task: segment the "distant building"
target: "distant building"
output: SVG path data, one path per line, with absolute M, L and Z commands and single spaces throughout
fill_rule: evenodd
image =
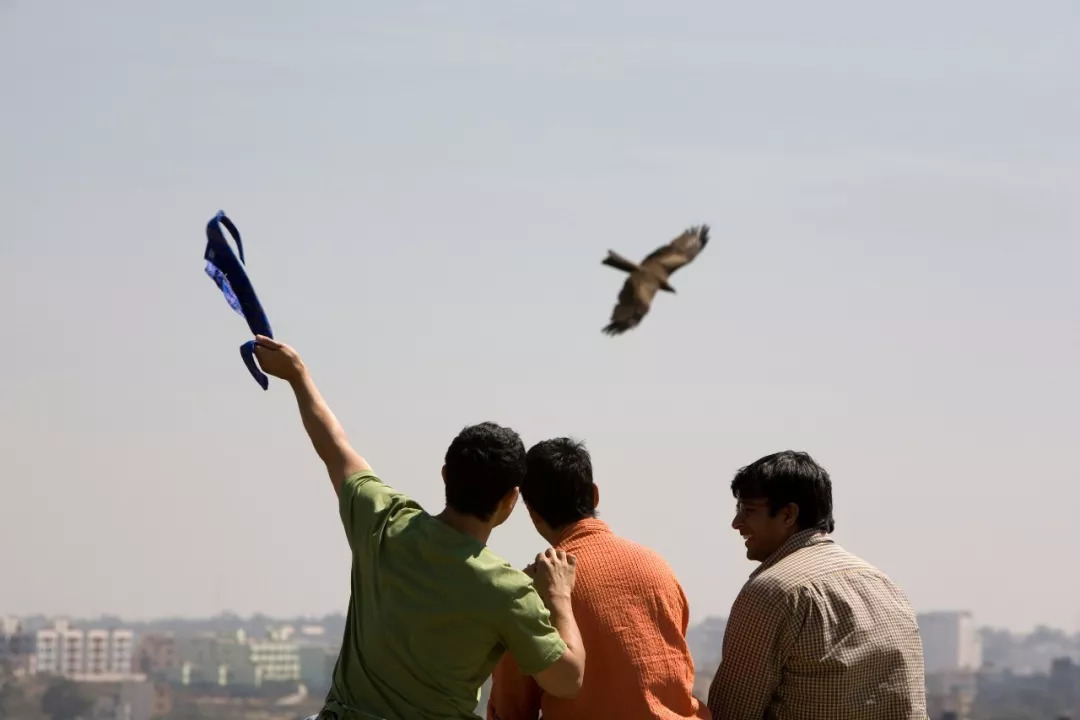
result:
M 324 643 L 326 638 L 326 629 L 321 625 L 305 625 L 300 628 L 300 637 L 302 641 L 309 642 Z
M 707 674 L 711 676 L 721 661 L 723 640 L 726 628 L 727 618 L 712 616 L 706 618 L 699 623 L 688 628 L 687 635 L 687 644 L 695 664 L 695 672 Z
M 0 658 L 11 659 L 19 657 L 32 655 L 35 647 L 35 638 L 33 634 L 24 631 L 19 620 L 13 617 L 2 617 L 0 621 Z
M 926 683 L 927 711 L 931 719 L 950 717 L 954 720 L 970 720 L 973 716 L 975 702 L 978 690 L 978 674 L 973 670 L 927 673 L 925 679 Z
M 1023 718 L 1040 718 L 1069 720 L 1080 718 L 1080 714 L 1072 714 L 1080 705 L 1080 667 L 1070 657 L 1055 659 L 1050 673 L 1043 672 L 1023 674 L 1014 673 L 1009 670 L 982 670 L 978 675 L 978 688 L 976 700 L 976 717 Z
M 310 687 L 317 688 L 328 688 L 331 684 L 333 671 L 337 660 L 337 652 L 328 647 L 315 645 L 304 645 L 299 647 L 299 654 L 301 682 Z
M 258 687 L 266 683 L 280 683 L 299 682 L 301 678 L 300 646 L 288 639 L 293 633 L 272 630 L 266 639 L 250 640 L 242 629 L 233 636 L 201 636 L 177 639 L 176 644 L 176 664 L 167 674 L 173 682 L 183 685 L 253 686 Z
M 25 632 L 19 620 L 13 617 L 1 617 L 0 622 L 0 660 L 11 664 L 16 671 L 23 674 L 33 672 L 35 662 L 35 636 L 31 633 Z
M 686 636 L 688 647 L 694 662 L 694 692 L 697 697 L 707 697 L 711 684 L 722 657 L 722 649 L 727 620 L 725 617 L 711 616 L 688 628 Z
M 949 673 L 978 670 L 982 666 L 980 637 L 971 611 L 941 611 L 918 614 L 917 620 L 923 647 L 926 674 Z
M 1076 663 L 1069 657 L 1064 657 L 1053 660 L 1049 680 L 1049 688 L 1052 695 L 1057 698 L 1062 708 L 1067 710 L 1080 709 L 1080 664 Z M 1076 716 L 1080 719 L 1080 713 Z
M 74 629 L 65 620 L 55 622 L 53 627 L 37 630 L 34 641 L 34 671 L 43 674 L 52 674 L 85 681 L 108 678 L 113 681 L 119 678 L 133 676 L 134 632 L 127 629 L 94 629 L 86 630 Z
M 134 665 L 138 671 L 157 677 L 163 677 L 175 667 L 177 662 L 175 637 L 170 634 L 146 633 L 141 635 L 136 649 Z
M 171 688 L 165 684 L 143 681 L 145 682 L 126 682 L 121 684 L 119 695 L 117 699 L 117 719 L 132 720 L 149 720 L 166 717 L 172 712 L 172 697 Z
M 166 717 L 172 712 L 171 689 L 166 685 L 145 681 L 126 680 L 113 683 L 98 684 L 93 690 L 88 690 L 84 687 L 81 691 L 91 704 L 90 711 L 86 717 L 96 720 L 159 720 Z

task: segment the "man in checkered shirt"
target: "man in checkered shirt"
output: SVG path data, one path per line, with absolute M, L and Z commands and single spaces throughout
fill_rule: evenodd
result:
M 730 485 L 738 508 L 731 526 L 744 537 L 748 558 L 760 562 L 732 605 L 724 637 L 721 662 L 709 691 L 709 709 L 718 720 L 926 720 L 923 652 L 915 615 L 904 594 L 884 573 L 838 546 L 829 536 L 833 529 L 831 483 L 828 473 L 805 453 L 786 451 L 764 457 L 739 471 Z

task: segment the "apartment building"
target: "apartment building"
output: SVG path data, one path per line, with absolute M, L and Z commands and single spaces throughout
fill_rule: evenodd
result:
M 982 664 L 981 642 L 976 624 L 972 613 L 968 611 L 939 611 L 918 614 L 917 620 L 924 651 L 925 671 L 929 674 L 936 673 L 978 670 Z
M 73 628 L 67 621 L 59 620 L 52 627 L 39 630 L 35 636 L 34 661 L 34 671 L 43 674 L 51 674 L 80 679 L 111 678 L 126 676 L 132 673 L 135 635 L 133 631 L 126 629 L 107 629 L 95 628 L 86 630 Z

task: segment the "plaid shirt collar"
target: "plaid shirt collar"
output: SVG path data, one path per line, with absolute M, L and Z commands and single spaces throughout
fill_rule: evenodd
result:
M 799 550 L 816 545 L 835 544 L 827 533 L 815 528 L 798 531 L 786 541 L 772 554 L 757 567 L 750 575 L 751 580 L 766 569 L 775 565 L 788 556 Z

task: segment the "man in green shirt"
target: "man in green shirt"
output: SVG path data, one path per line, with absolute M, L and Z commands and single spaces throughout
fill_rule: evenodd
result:
M 414 500 L 384 484 L 350 444 L 340 424 L 322 398 L 298 354 L 289 346 L 257 335 L 256 357 L 264 372 L 287 381 L 293 389 L 306 432 L 327 469 L 338 497 L 339 511 L 352 552 L 351 593 L 344 637 L 327 701 L 318 718 L 337 720 L 459 720 L 473 717 L 481 686 L 505 651 L 511 652 L 523 673 L 531 675 L 548 694 L 572 699 L 581 687 L 586 657 L 570 603 L 575 575 L 575 558 L 550 548 L 537 556 L 531 577 L 515 569 L 485 546 L 492 529 L 505 521 L 514 508 L 525 469 L 525 447 L 515 431 L 487 422 L 465 428 L 450 444 L 442 471 L 446 492 L 446 508 L 436 516 L 426 513 Z

